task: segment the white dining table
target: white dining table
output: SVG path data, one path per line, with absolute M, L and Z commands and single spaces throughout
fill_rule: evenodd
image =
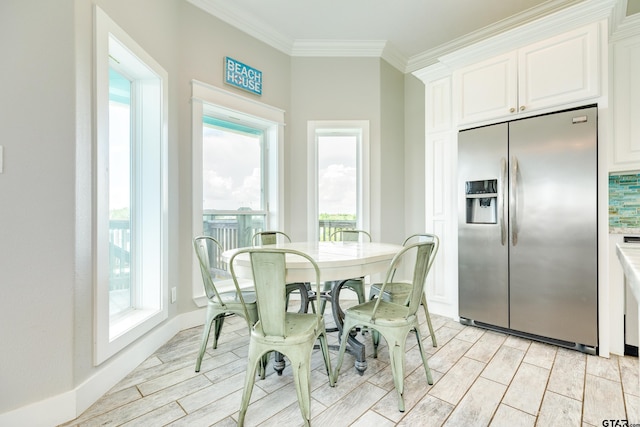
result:
M 362 277 L 386 271 L 393 257 L 402 249 L 402 245 L 374 242 L 288 242 L 262 246 L 273 248 L 293 249 L 308 254 L 318 265 L 322 282 L 335 282 L 333 288 L 327 294 L 322 296 L 331 303 L 334 318 L 340 337 L 342 334 L 343 312 L 339 305 L 339 297 L 342 286 L 348 279 Z M 316 282 L 315 271 L 309 262 L 302 258 L 294 255 L 287 255 L 286 261 L 287 265 L 286 278 L 287 283 L 304 282 Z M 354 334 L 350 334 L 347 350 L 356 357 L 355 366 L 360 374 L 364 373 L 367 366 L 364 350 L 364 344 L 357 340 Z M 252 275 L 249 254 L 242 254 L 234 259 L 234 269 L 238 277 L 250 279 Z M 226 250 L 222 255 L 223 261 L 228 262 L 237 251 L 244 248 Z

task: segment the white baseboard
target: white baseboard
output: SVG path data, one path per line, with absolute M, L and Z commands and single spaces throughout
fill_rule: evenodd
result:
M 203 324 L 205 317 L 204 309 L 200 309 L 176 316 L 164 323 L 99 366 L 94 374 L 74 389 L 5 413 L 0 414 L 0 426 L 52 427 L 75 419 L 158 349 L 167 342 L 181 330 L 192 328 Z

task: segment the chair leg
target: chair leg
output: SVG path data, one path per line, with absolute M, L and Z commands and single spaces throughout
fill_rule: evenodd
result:
M 294 355 L 293 354 L 289 356 L 291 362 L 293 375 L 297 394 L 299 407 L 302 415 L 305 426 L 310 426 L 310 396 L 311 392 L 310 385 L 310 360 L 298 354 Z
M 275 353 L 274 351 L 274 369 L 279 377 L 280 376 L 281 376 L 285 368 L 286 362 L 284 361 L 284 357 L 282 353 L 276 351 Z
M 215 318 L 214 323 L 215 327 L 214 328 L 214 332 L 213 349 L 216 349 L 217 347 L 218 340 L 221 333 L 225 318 L 225 314 L 220 314 Z
M 333 382 L 336 383 L 339 375 L 339 372 L 343 362 L 344 354 L 346 350 L 346 343 L 347 345 L 349 331 L 353 328 L 353 325 L 349 318 L 345 318 L 342 335 L 340 338 L 340 344 L 337 363 L 334 371 L 333 378 Z
M 256 357 L 252 353 L 251 348 L 249 351 L 248 364 L 245 378 L 245 382 L 238 419 L 238 426 L 244 426 L 244 419 L 247 411 L 255 381 L 256 372 L 259 363 L 262 363 L 262 356 Z
M 427 381 L 429 385 L 433 385 L 433 380 L 431 371 L 427 361 L 426 355 L 423 348 L 421 338 L 418 327 L 417 326 L 414 330 L 418 344 L 418 346 L 425 370 Z
M 405 408 L 403 395 L 404 393 L 404 363 L 406 339 L 406 335 L 399 341 L 390 341 L 385 335 L 385 338 L 389 344 L 389 351 L 390 361 L 394 383 L 397 392 L 398 400 L 398 408 L 400 412 L 404 412 Z
M 378 347 L 380 338 L 380 334 L 377 330 L 372 328 L 371 331 L 372 340 L 373 344 L 373 357 L 377 359 L 378 353 Z
M 264 380 L 266 376 L 266 367 L 267 367 L 270 354 L 269 352 L 268 352 L 264 354 L 260 360 L 259 371 L 258 373 L 261 379 Z
M 201 341 L 201 345 L 199 353 L 196 364 L 195 372 L 200 372 L 201 367 L 201 363 L 205 352 L 211 329 L 212 324 L 214 320 L 207 318 L 206 322 L 205 322 L 202 336 Z
M 437 342 L 436 338 L 431 321 L 427 303 L 426 297 L 423 293 L 422 298 L 422 303 L 426 318 L 432 341 L 433 347 L 437 347 Z
M 308 312 L 309 300 L 309 289 L 307 285 L 307 283 L 301 283 L 299 284 L 300 292 L 300 301 L 301 307 L 300 305 L 299 313 L 306 313 Z
M 359 284 L 350 288 L 356 293 L 358 300 L 359 304 L 361 304 L 365 302 L 364 288 L 364 281 L 361 280 Z
M 333 375 L 331 368 L 331 364 L 329 351 L 326 334 L 324 331 L 318 337 L 324 360 L 326 369 L 329 379 L 330 386 L 333 387 L 335 386 Z
M 317 296 L 318 304 L 318 309 L 322 315 L 323 314 L 324 314 L 326 304 L 326 300 L 325 299 L 320 297 L 321 296 Z M 324 282 L 322 292 L 326 292 L 330 291 L 337 282 L 333 281 L 331 282 Z

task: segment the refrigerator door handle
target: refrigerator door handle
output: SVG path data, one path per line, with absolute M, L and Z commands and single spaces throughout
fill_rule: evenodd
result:
M 498 197 L 498 212 L 500 225 L 501 235 L 501 242 L 502 246 L 505 246 L 507 242 L 508 233 L 507 233 L 504 209 L 505 205 L 504 201 L 506 196 L 507 190 L 506 184 L 507 182 L 507 162 L 504 156 L 501 160 L 501 168 L 500 183 L 498 184 L 498 188 L 502 189 L 502 190 Z
M 512 156 L 511 169 L 510 186 L 511 184 L 510 211 L 510 215 L 512 234 L 512 245 L 516 247 L 518 240 L 518 230 L 517 215 L 517 198 L 518 184 L 517 180 L 518 172 L 518 161 L 516 156 Z

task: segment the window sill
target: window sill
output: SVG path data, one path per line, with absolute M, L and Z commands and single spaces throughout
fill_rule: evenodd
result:
M 157 309 L 133 309 L 119 316 L 114 321 L 110 322 L 109 333 L 109 340 L 110 342 L 115 340 L 127 332 L 142 324 L 146 321 L 151 318 L 160 311 Z

